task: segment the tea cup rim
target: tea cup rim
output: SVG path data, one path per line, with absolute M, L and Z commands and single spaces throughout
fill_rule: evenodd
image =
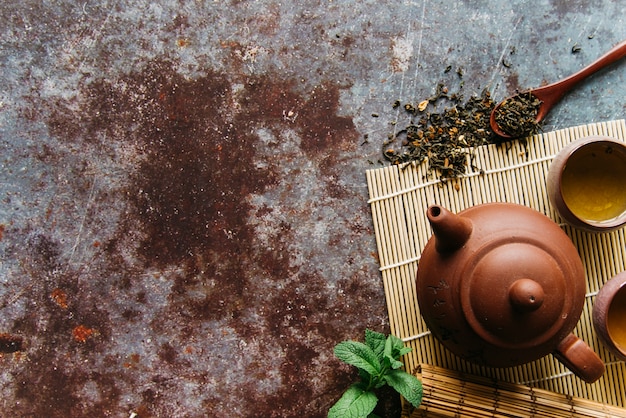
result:
M 563 172 L 569 159 L 580 150 L 589 146 L 605 143 L 609 143 L 618 146 L 626 157 L 626 141 L 612 137 L 603 135 L 591 135 L 572 141 L 561 149 L 557 154 L 552 164 L 558 163 L 562 164 L 557 173 L 549 173 L 549 180 L 551 175 L 557 176 L 558 188 L 558 193 L 561 194 L 560 198 L 564 201 L 560 204 L 553 203 L 562 219 L 573 226 L 594 232 L 609 232 L 622 227 L 626 225 L 626 209 L 619 215 L 610 219 L 598 221 L 583 218 L 574 213 L 563 199 L 561 192 L 562 188 Z M 552 201 L 554 192 L 549 192 Z M 551 166 L 550 171 L 553 171 Z

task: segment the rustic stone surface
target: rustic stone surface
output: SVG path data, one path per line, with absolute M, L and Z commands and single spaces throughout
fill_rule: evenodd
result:
M 394 100 L 421 101 L 441 79 L 470 95 L 488 86 L 496 97 L 570 73 L 626 36 L 623 24 L 606 25 L 624 14 L 621 6 L 607 0 L 597 9 L 586 2 L 555 1 L 529 5 L 493 1 L 451 6 L 446 2 L 310 2 L 301 6 L 281 2 L 201 1 L 106 1 L 0 4 L 0 143 L 3 149 L 0 186 L 0 414 L 16 416 L 190 416 L 324 416 L 355 374 L 332 357 L 333 346 L 343 339 L 361 339 L 365 327 L 388 333 L 388 321 L 367 197 L 364 170 L 380 166 L 380 146 L 401 114 L 391 108 Z M 614 69 L 577 92 L 547 122 L 547 128 L 623 117 L 624 72 Z M 582 47 L 575 55 L 569 51 L 575 41 Z

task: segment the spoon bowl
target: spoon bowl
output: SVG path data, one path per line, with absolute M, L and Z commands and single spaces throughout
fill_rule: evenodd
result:
M 495 106 L 490 115 L 490 125 L 494 133 L 503 138 L 513 138 L 517 137 L 506 132 L 503 128 L 499 126 L 496 119 L 498 114 L 502 109 L 503 104 L 519 95 L 530 93 L 541 102 L 535 118 L 536 123 L 541 122 L 549 112 L 563 97 L 568 92 L 579 83 L 593 74 L 626 56 L 626 41 L 623 41 L 588 66 L 564 79 L 548 85 L 523 92 L 509 97 Z

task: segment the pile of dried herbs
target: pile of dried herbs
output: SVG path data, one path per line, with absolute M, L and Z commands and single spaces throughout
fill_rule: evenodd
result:
M 536 120 L 539 109 L 542 103 L 534 94 L 528 92 L 519 94 L 505 100 L 495 112 L 495 120 L 502 131 L 512 137 L 515 138 L 530 136 L 539 132 L 539 124 Z
M 458 177 L 466 172 L 468 161 L 471 161 L 471 148 L 503 141 L 492 130 L 489 123 L 490 115 L 495 106 L 488 91 L 484 90 L 480 97 L 472 96 L 465 104 L 461 95 L 447 93 L 448 89 L 443 84 L 439 84 L 434 95 L 415 106 L 411 104 L 405 104 L 403 109 L 411 115 L 412 119 L 408 126 L 389 136 L 383 146 L 383 154 L 392 164 L 415 163 L 427 162 L 429 175 L 434 174 L 442 179 Z M 445 100 L 447 107 L 441 112 L 427 112 L 428 106 L 437 104 Z M 401 105 L 398 100 L 393 106 L 397 108 Z

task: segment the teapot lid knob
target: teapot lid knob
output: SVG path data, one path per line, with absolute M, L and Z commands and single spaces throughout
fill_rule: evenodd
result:
M 542 305 L 545 295 L 543 287 L 537 282 L 531 279 L 525 278 L 521 278 L 512 283 L 509 289 L 509 299 L 512 306 L 516 309 L 523 312 L 529 312 L 534 311 Z

